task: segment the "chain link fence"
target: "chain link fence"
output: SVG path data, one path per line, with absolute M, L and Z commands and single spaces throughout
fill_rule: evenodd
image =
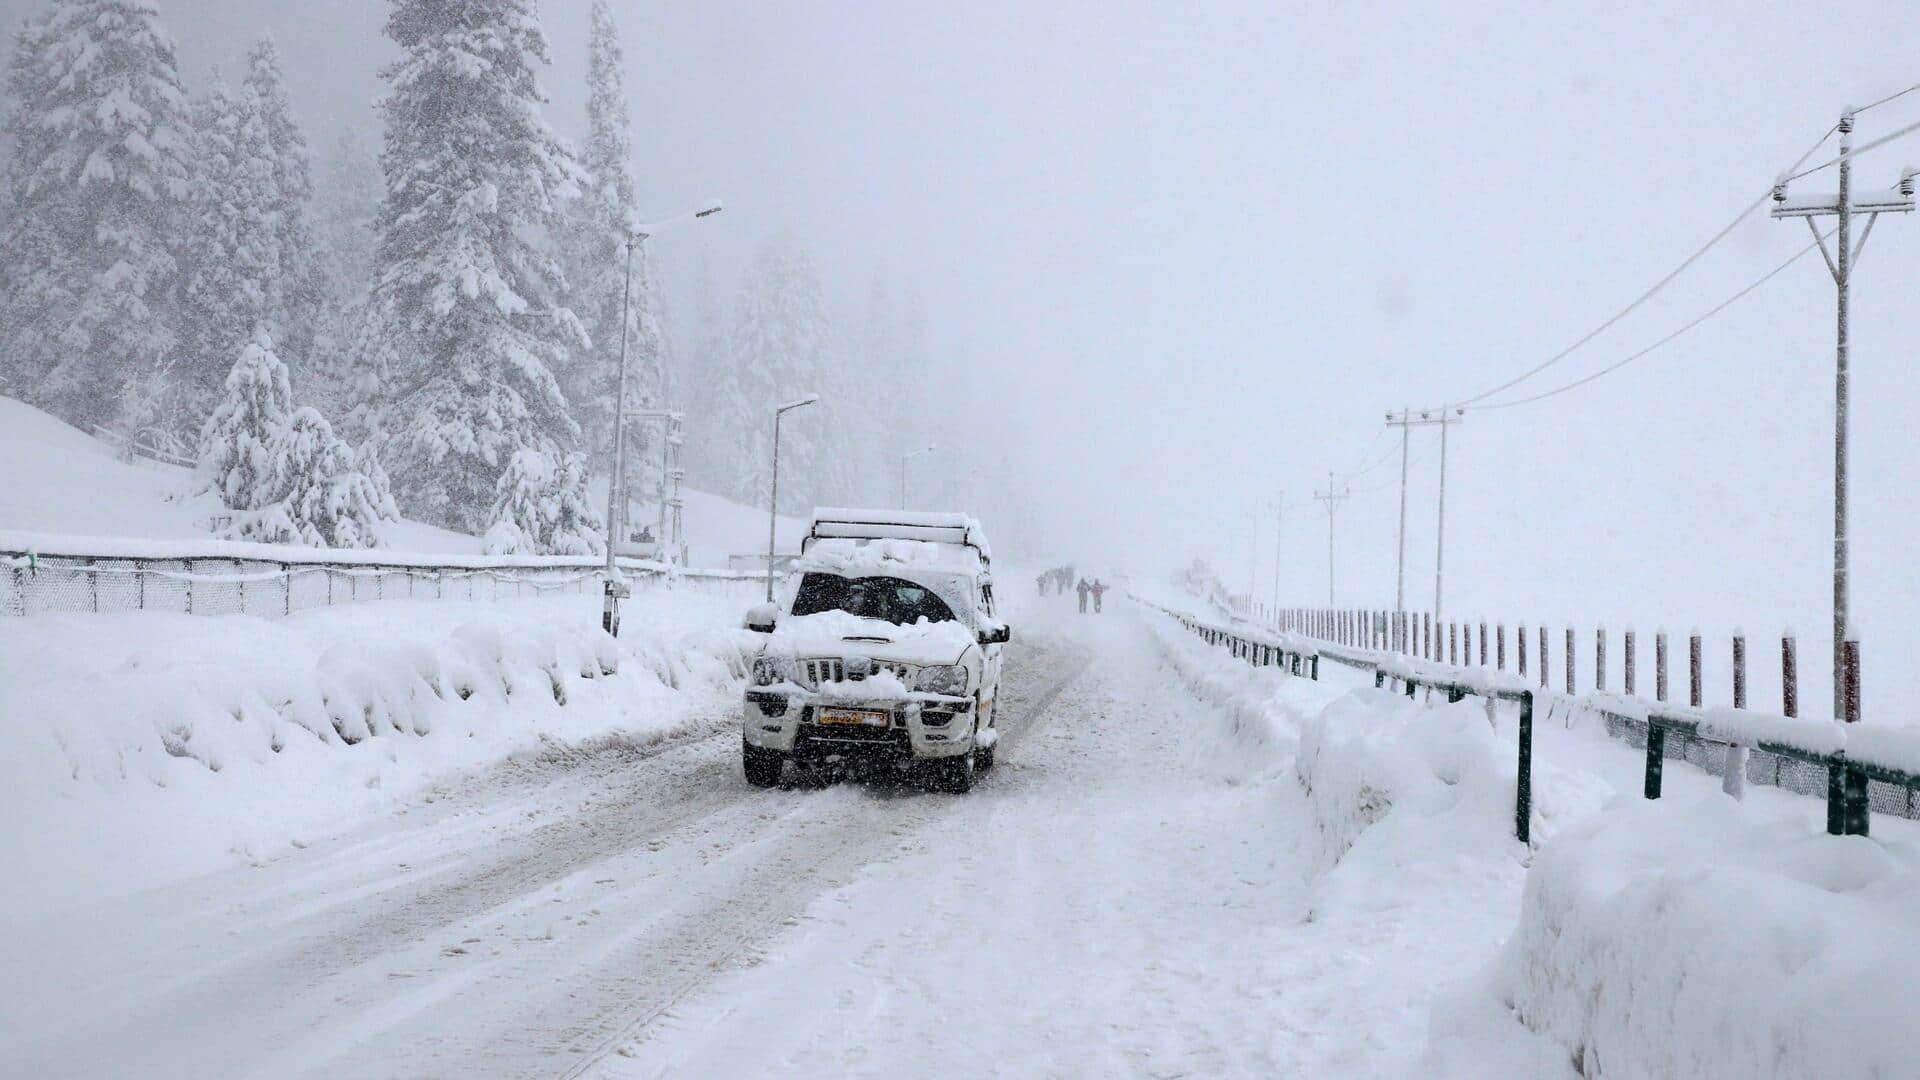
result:
M 305 557 L 281 559 L 248 556 L 159 554 L 149 558 L 116 550 L 114 554 L 56 553 L 0 549 L 0 614 L 18 616 L 64 613 L 159 611 L 206 615 L 237 614 L 272 617 L 323 606 L 391 599 L 487 600 L 554 593 L 598 593 L 604 565 L 593 559 L 473 558 L 450 566 L 414 562 L 336 561 Z M 669 579 L 699 588 L 734 589 L 756 577 L 728 571 L 670 570 L 660 565 L 622 561 L 622 573 L 637 581 Z

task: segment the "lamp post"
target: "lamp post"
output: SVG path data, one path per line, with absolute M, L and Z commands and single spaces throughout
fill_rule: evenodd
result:
M 623 292 L 621 341 L 614 432 L 613 472 L 609 479 L 606 548 L 603 593 L 603 631 L 617 638 L 619 627 L 618 599 L 630 594 L 630 590 L 619 577 L 616 563 L 615 542 L 625 518 L 625 429 L 628 370 L 627 362 L 634 255 L 647 239 L 661 229 L 685 220 L 708 217 L 722 211 L 722 203 L 711 200 L 694 209 L 654 223 L 631 225 L 625 240 L 626 256 Z
M 777 407 L 775 411 L 774 420 L 771 487 L 769 510 L 769 537 L 767 553 L 766 582 L 766 600 L 772 603 L 773 593 L 778 484 L 779 450 L 781 418 L 786 412 L 817 403 L 819 399 L 819 394 L 810 394 L 805 397 Z
M 905 510 L 908 504 L 908 467 L 912 458 L 934 451 L 938 448 L 932 444 L 920 449 L 901 454 L 900 509 Z

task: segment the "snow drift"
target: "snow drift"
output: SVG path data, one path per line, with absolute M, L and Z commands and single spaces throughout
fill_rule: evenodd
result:
M 0 809 L 11 823 L 0 858 L 25 870 L 16 887 L 46 894 L 104 876 L 132 886 L 207 867 L 232 853 L 258 858 L 312 832 L 343 827 L 356 812 L 396 804 L 422 787 L 521 752 L 597 738 L 657 739 L 705 720 L 727 719 L 753 636 L 727 627 L 736 601 L 698 591 L 654 590 L 635 598 L 619 641 L 599 631 L 590 602 L 568 597 L 491 602 L 385 602 L 311 611 L 277 619 L 159 614 L 52 616 L 0 619 Z
M 1912 1022 L 1912 973 L 1920 962 L 1920 860 L 1912 845 L 1858 837 L 1834 838 L 1809 827 L 1804 813 L 1767 814 L 1714 793 L 1691 803 L 1626 801 L 1544 847 L 1528 877 L 1517 933 L 1472 992 L 1436 1015 L 1434 1058 L 1462 1064 L 1515 1030 L 1490 1018 L 1503 1013 L 1552 1041 L 1585 1077 L 1905 1076 L 1920 1059 L 1920 1030 Z

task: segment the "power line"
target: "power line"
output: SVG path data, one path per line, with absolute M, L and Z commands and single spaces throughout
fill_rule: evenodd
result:
M 1819 246 L 1817 241 L 1801 248 L 1785 261 L 1704 313 L 1642 349 L 1610 365 L 1572 382 L 1541 393 L 1509 401 L 1473 406 L 1473 412 L 1508 408 L 1544 400 L 1583 386 L 1622 368 L 1673 341 L 1753 292 Z
M 1914 132 L 1920 129 L 1920 121 L 1916 121 L 1885 135 L 1816 165 L 1797 172 L 1792 171 L 1792 166 L 1788 171 L 1789 175 L 1785 175 L 1778 183 L 1783 185 L 1833 166 L 1844 160 L 1855 158 Z
M 1773 196 L 1773 187 L 1769 188 L 1744 207 L 1720 230 L 1673 269 L 1623 308 L 1559 352 L 1517 376 L 1472 397 L 1461 400 L 1453 404 L 1470 406 L 1503 392 L 1556 364 L 1615 325 L 1658 293 L 1721 242 L 1742 222 Z M 1836 128 L 1830 128 L 1785 171 L 1792 172 L 1824 144 Z
M 1920 89 L 1920 82 L 1906 88 L 1886 96 L 1870 104 L 1854 110 L 1856 115 L 1874 109 Z

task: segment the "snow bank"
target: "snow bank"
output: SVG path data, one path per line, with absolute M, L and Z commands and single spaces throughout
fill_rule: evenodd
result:
M 1149 615 L 1148 619 L 1162 651 L 1173 670 L 1194 694 L 1219 709 L 1228 721 L 1233 740 L 1257 759 L 1279 769 L 1283 755 L 1294 748 L 1301 717 L 1339 692 L 1307 679 L 1288 675 L 1276 666 L 1255 666 L 1233 656 L 1227 648 L 1210 645 L 1169 616 Z
M 698 590 L 645 591 L 632 601 L 618 642 L 598 630 L 596 605 L 577 596 L 478 603 L 436 601 L 367 603 L 270 619 L 160 614 L 43 616 L 0 619 L 0 818 L 0 861 L 17 868 L 14 901 L 49 901 L 92 884 L 141 885 L 209 867 L 232 855 L 262 858 L 315 831 L 343 828 L 356 814 L 396 803 L 423 787 L 523 751 L 608 736 L 647 741 L 685 728 L 700 717 L 732 717 L 733 695 L 756 635 L 708 627 L 732 625 L 737 601 Z
M 1434 1058 L 1466 1063 L 1517 1030 L 1492 1019 L 1503 1012 L 1554 1042 L 1585 1077 L 1905 1076 L 1920 1062 L 1920 1028 L 1913 1024 L 1912 979 L 1920 960 L 1920 854 L 1912 845 L 1862 837 L 1834 838 L 1809 829 L 1802 814 L 1764 815 L 1717 794 L 1692 803 L 1627 801 L 1543 847 L 1528 877 L 1518 932 L 1471 996 L 1436 1015 Z
M 1432 708 L 1389 691 L 1361 688 L 1346 695 L 1302 723 L 1294 772 L 1309 793 L 1324 863 L 1337 863 L 1366 836 L 1374 860 L 1390 866 L 1420 863 L 1448 850 L 1514 862 L 1526 854 L 1513 835 L 1517 757 L 1510 709 L 1490 724 L 1485 702 L 1476 698 Z M 1532 837 L 1541 841 L 1570 822 L 1596 810 L 1614 795 L 1612 787 L 1592 774 L 1555 766 L 1534 756 Z

